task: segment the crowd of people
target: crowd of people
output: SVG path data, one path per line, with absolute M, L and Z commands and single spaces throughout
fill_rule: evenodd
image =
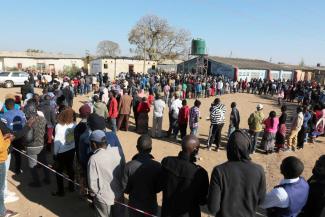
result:
M 268 210 L 268 216 L 322 216 L 325 212 L 324 192 L 325 164 L 324 155 L 316 163 L 312 176 L 307 182 L 301 177 L 304 167 L 303 163 L 297 157 L 289 157 L 283 160 L 280 171 L 284 178 L 272 191 L 266 193 L 266 182 L 263 167 L 252 162 L 249 155 L 254 153 L 259 145 L 258 138 L 262 137 L 260 144 L 266 154 L 276 151 L 286 151 L 304 147 L 304 143 L 309 139 L 313 142 L 319 136 L 324 135 L 325 115 L 325 94 L 320 85 L 314 82 L 270 81 L 259 79 L 232 81 L 221 76 L 184 75 L 157 73 L 148 75 L 134 74 L 126 74 L 113 81 L 100 73 L 91 83 L 85 81 L 88 76 L 81 74 L 71 79 L 65 77 L 61 83 L 54 79 L 44 86 L 42 95 L 36 94 L 34 90 L 35 83 L 30 79 L 21 89 L 21 97 L 9 94 L 3 104 L 0 125 L 0 216 L 17 216 L 17 213 L 6 209 L 3 204 L 19 200 L 14 192 L 8 191 L 6 178 L 12 155 L 16 175 L 22 174 L 22 150 L 29 156 L 28 165 L 32 179 L 28 186 L 35 188 L 50 184 L 49 171 L 44 167 L 44 178 L 40 180 L 37 161 L 49 166 L 49 152 L 53 157 L 53 168 L 60 174 L 66 171 L 69 178 L 68 189 L 72 193 L 77 185 L 72 181 L 77 181 L 82 195 L 92 199 L 95 209 L 95 216 L 123 216 L 125 212 L 124 207 L 115 202 L 124 202 L 124 194 L 129 194 L 128 205 L 154 215 L 158 213 L 157 193 L 162 192 L 163 196 L 161 215 L 165 217 L 183 216 L 195 217 L 201 215 L 200 206 L 207 204 L 209 212 L 216 216 L 254 216 L 258 206 Z M 200 107 L 202 98 L 215 97 L 209 111 L 210 130 L 206 146 L 209 151 L 215 144 L 217 152 L 221 145 L 221 134 L 226 118 L 226 107 L 217 96 L 238 92 L 277 95 L 282 114 L 279 118 L 274 110 L 266 118 L 263 113 L 263 104 L 258 104 L 248 120 L 249 130 L 240 129 L 240 113 L 235 102 L 231 103 L 231 110 L 226 149 L 228 161 L 215 167 L 209 180 L 207 171 L 195 163 L 198 157 L 200 143 L 197 136 L 201 118 Z M 152 137 L 159 138 L 164 136 L 177 140 L 180 136 L 182 149 L 178 156 L 164 158 L 159 164 L 150 153 L 152 149 Z M 137 141 L 137 153 L 131 161 L 126 163 L 122 147 L 116 134 L 120 130 L 129 130 L 129 119 L 132 112 L 135 120 L 135 131 L 141 135 Z M 93 92 L 88 101 L 79 108 L 78 114 L 72 109 L 75 96 L 89 93 Z M 288 118 L 286 101 L 293 102 L 296 99 L 298 104 L 295 115 L 287 133 Z M 56 174 L 57 190 L 52 196 L 62 197 L 66 194 L 63 176 Z M 169 128 L 165 136 L 162 126 L 164 110 L 168 106 Z M 150 133 L 148 121 L 150 110 L 153 110 L 153 125 Z M 145 216 L 145 214 L 129 209 L 129 216 Z M 195 99 L 193 107 L 188 105 L 188 99 Z

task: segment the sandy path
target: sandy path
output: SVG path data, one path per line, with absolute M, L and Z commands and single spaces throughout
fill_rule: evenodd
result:
M 18 177 L 13 177 L 11 172 L 9 179 L 9 185 L 10 189 L 18 193 L 20 197 L 19 202 L 10 204 L 7 207 L 16 210 L 23 216 L 28 216 L 37 217 L 42 216 L 46 217 L 59 216 L 67 217 L 72 216 L 92 216 L 91 211 L 87 204 L 79 199 L 77 193 L 68 193 L 66 197 L 62 198 L 54 198 L 50 193 L 55 190 L 55 179 L 53 175 L 52 180 L 52 185 L 43 187 L 39 189 L 33 189 L 26 186 L 30 179 L 29 174 L 26 167 L 25 173 Z M 311 175 L 311 171 L 317 158 L 321 155 L 325 153 L 324 138 L 323 136 L 317 144 L 307 144 L 305 149 L 295 152 L 291 152 L 268 155 L 256 154 L 252 156 L 253 161 L 262 165 L 265 170 L 268 189 L 271 189 L 282 178 L 278 168 L 283 158 L 292 155 L 296 156 L 303 160 L 305 166 L 304 177 L 307 178 Z M 261 103 L 264 105 L 264 112 L 266 117 L 271 110 L 275 110 L 280 115 L 279 108 L 274 100 L 268 97 L 262 97 L 249 94 L 238 93 L 238 94 L 225 95 L 221 97 L 221 101 L 227 106 L 227 121 L 223 129 L 223 144 L 225 144 L 225 138 L 228 128 L 230 105 L 233 101 L 237 102 L 242 121 L 240 125 L 241 128 L 247 128 L 247 121 L 249 114 L 255 110 L 256 104 Z M 153 149 L 152 153 L 157 161 L 161 161 L 165 156 L 172 155 L 177 155 L 180 150 L 179 144 L 166 139 L 159 140 L 153 139 Z M 217 152 L 200 149 L 200 156 L 203 158 L 198 163 L 206 169 L 210 175 L 214 166 L 226 161 L 226 154 L 224 150 Z M 139 135 L 133 132 L 127 132 L 119 131 L 118 136 L 123 146 L 124 152 L 127 160 L 130 160 L 136 152 L 136 141 Z M 214 98 L 202 99 L 201 111 L 202 117 L 199 128 L 199 135 L 203 148 L 206 142 L 209 126 L 209 122 L 204 119 L 209 115 L 208 111 L 209 107 Z M 19 91 L 19 88 L 7 89 L 1 88 L 0 100 L 3 100 L 7 93 L 15 93 Z M 75 98 L 74 108 L 77 112 L 81 104 L 89 98 L 85 96 Z M 163 127 L 164 131 L 168 129 L 168 114 L 166 109 L 164 114 Z M 150 120 L 149 125 L 152 126 L 152 113 L 150 113 Z M 193 106 L 193 100 L 189 100 L 188 105 Z M 159 195 L 159 202 L 161 202 L 161 195 Z M 290 106 L 291 112 L 294 106 Z M 135 121 L 131 119 L 132 124 Z M 203 216 L 208 216 L 204 213 Z

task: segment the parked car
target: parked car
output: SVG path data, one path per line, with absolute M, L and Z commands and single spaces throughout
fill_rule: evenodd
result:
M 10 88 L 14 86 L 19 86 L 24 85 L 24 82 L 27 81 L 28 81 L 28 73 L 24 72 L 16 71 L 12 71 L 14 72 L 0 72 L 0 85 L 2 85 L 7 88 Z

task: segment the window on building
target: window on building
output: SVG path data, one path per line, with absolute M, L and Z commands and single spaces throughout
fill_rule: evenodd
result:
M 41 72 L 45 70 L 45 63 L 37 63 L 37 67 L 36 65 L 38 71 L 39 69 Z
M 107 69 L 108 68 L 108 64 L 104 64 L 104 69 Z
M 152 70 L 155 70 L 156 66 L 154 65 L 152 65 Z
M 17 67 L 18 69 L 22 69 L 22 63 L 17 63 Z

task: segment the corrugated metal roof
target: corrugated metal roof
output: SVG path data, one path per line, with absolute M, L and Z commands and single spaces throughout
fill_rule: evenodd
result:
M 294 68 L 284 65 L 276 64 L 272 63 L 262 60 L 254 59 L 234 58 L 219 57 L 213 56 L 209 56 L 208 58 L 213 61 L 225 64 L 230 65 L 234 67 L 237 67 L 241 69 L 252 69 L 281 70 L 294 70 Z
M 10 58 L 21 58 L 48 59 L 81 59 L 82 57 L 77 55 L 69 54 L 53 53 L 39 52 L 41 53 L 35 52 L 26 52 L 8 51 L 0 51 L 0 57 L 5 58 L 5 57 Z

